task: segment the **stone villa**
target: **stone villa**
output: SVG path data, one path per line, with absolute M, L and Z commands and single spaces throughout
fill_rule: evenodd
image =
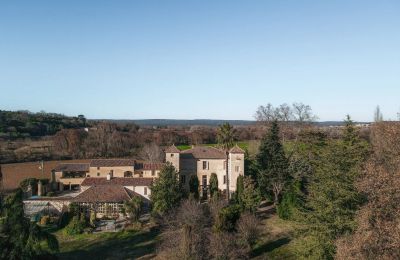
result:
M 200 192 L 202 196 L 206 195 L 211 174 L 214 173 L 217 175 L 219 188 L 222 192 L 226 191 L 226 165 L 227 155 L 225 151 L 213 147 L 199 146 L 192 147 L 191 149 L 180 151 L 174 145 L 166 149 L 166 161 L 172 163 L 179 173 L 182 182 L 188 190 L 189 184 L 189 180 L 192 175 L 197 175 L 200 185 Z M 236 181 L 239 175 L 244 175 L 244 151 L 236 145 L 228 152 L 228 168 L 229 186 L 230 192 L 234 192 L 236 189 Z
M 164 163 L 154 163 L 140 162 L 130 159 L 95 159 L 87 163 L 62 163 L 56 166 L 52 172 L 51 181 L 52 189 L 68 194 L 52 198 L 40 197 L 41 191 L 38 198 L 30 199 L 25 202 L 32 207 L 36 205 L 52 205 L 61 212 L 72 202 L 78 203 L 82 212 L 87 212 L 94 209 L 98 217 L 106 215 L 118 216 L 122 214 L 123 203 L 131 199 L 135 196 L 141 196 L 147 205 L 149 201 L 151 192 L 150 188 L 154 178 L 158 177 Z M 236 146 L 227 153 L 215 147 L 197 146 L 181 151 L 173 145 L 165 150 L 166 162 L 170 162 L 179 173 L 180 181 L 187 190 L 191 176 L 197 176 L 200 186 L 200 193 L 202 197 L 207 197 L 210 177 L 214 172 L 217 176 L 220 190 L 226 192 L 226 165 L 228 165 L 229 188 L 231 193 L 236 190 L 236 182 L 239 175 L 244 175 L 244 151 Z M 43 189 L 40 184 L 39 191 Z

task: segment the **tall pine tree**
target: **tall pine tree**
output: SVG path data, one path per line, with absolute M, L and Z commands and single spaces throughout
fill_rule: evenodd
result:
M 303 215 L 303 222 L 305 227 L 303 235 L 304 238 L 299 253 L 304 257 L 315 259 L 333 259 L 335 254 L 335 240 L 344 235 L 351 233 L 355 227 L 355 214 L 362 201 L 362 197 L 356 189 L 355 183 L 367 154 L 367 147 L 359 137 L 357 132 L 348 116 L 342 139 L 337 142 L 333 141 L 327 146 L 323 156 L 321 156 L 315 166 L 315 171 L 311 177 L 308 187 L 308 195 L 306 199 L 305 211 Z
M 271 127 L 264 137 L 260 146 L 259 152 L 257 156 L 257 160 L 259 169 L 258 170 L 259 187 L 263 196 L 265 196 L 272 191 L 274 198 L 274 203 L 278 205 L 281 193 L 290 180 L 290 176 L 288 168 L 288 160 L 285 155 L 284 149 L 279 136 L 279 129 L 278 122 L 274 121 L 271 126 Z

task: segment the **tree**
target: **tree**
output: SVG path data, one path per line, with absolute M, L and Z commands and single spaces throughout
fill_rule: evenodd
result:
M 255 186 L 254 182 L 250 176 L 245 176 L 243 179 L 243 189 L 242 193 L 240 197 L 240 200 L 243 205 L 243 208 L 248 211 L 252 213 L 255 213 L 261 201 L 261 198 L 258 191 L 255 187 Z
M 244 176 L 240 175 L 239 175 L 237 179 L 236 187 L 236 191 L 235 195 L 236 203 L 240 205 L 243 209 L 242 197 L 243 197 L 244 184 L 243 180 Z
M 211 221 L 207 207 L 207 204 L 199 204 L 198 202 L 191 200 L 184 200 L 178 208 L 170 212 L 164 219 L 164 225 L 167 231 L 163 233 L 159 253 L 160 259 L 208 259 L 208 231 L 211 225 Z
M 159 178 L 155 179 L 151 187 L 151 193 L 150 197 L 153 204 L 153 212 L 157 214 L 163 215 L 164 214 L 180 203 L 182 196 L 182 190 L 178 176 L 178 174 L 174 167 L 171 163 L 167 163 L 162 169 L 159 174 Z
M 189 192 L 197 201 L 199 198 L 199 181 L 197 175 L 192 175 L 189 180 Z
M 352 232 L 355 227 L 355 213 L 363 201 L 363 196 L 356 189 L 355 182 L 361 171 L 367 152 L 366 147 L 356 133 L 353 125 L 349 117 L 348 117 L 342 139 L 337 142 L 330 144 L 316 166 L 315 171 L 308 186 L 308 195 L 306 199 L 305 211 L 303 217 L 303 222 L 305 225 L 303 244 L 308 246 L 302 248 L 299 252 L 302 256 L 325 259 L 333 259 L 336 250 L 335 243 L 336 239 Z
M 209 185 L 210 195 L 211 198 L 214 198 L 214 196 L 218 196 L 218 190 L 219 192 L 218 185 L 218 179 L 216 174 L 214 173 L 212 173 L 210 177 Z
M 293 103 L 292 105 L 293 109 L 294 121 L 296 121 L 300 123 L 301 124 L 305 123 L 309 123 L 317 119 L 317 118 L 312 112 L 312 110 L 310 106 L 302 103 Z
M 227 200 L 231 199 L 230 198 L 229 181 L 229 169 L 228 171 L 229 162 L 228 164 L 229 158 L 229 150 L 234 146 L 235 134 L 234 128 L 228 123 L 224 123 L 223 125 L 219 126 L 217 136 L 218 143 L 221 149 L 222 148 L 226 153 L 226 174 Z
M 42 242 L 46 242 L 48 249 L 52 252 L 58 252 L 58 242 L 55 236 L 44 231 L 37 224 L 29 222 L 31 221 L 25 217 L 23 205 L 23 192 L 19 188 L 16 192 L 6 197 L 3 207 L 2 214 L 0 220 L 0 248 L 2 249 L 0 252 L 0 259 L 33 259 L 42 255 L 50 253 L 42 247 Z
M 341 238 L 337 243 L 337 259 L 400 259 L 400 253 L 399 247 L 400 241 L 400 227 L 399 223 L 400 201 L 400 127 L 399 123 L 380 122 L 372 125 L 370 138 L 373 152 L 366 163 L 364 170 L 357 184 L 358 191 L 365 194 L 367 200 L 359 210 L 356 217 L 357 227 L 353 233 Z
M 157 144 L 153 143 L 146 143 L 142 148 L 141 152 L 140 153 L 140 158 L 146 161 L 154 163 L 155 162 L 162 162 L 164 158 L 164 154 L 162 150 Z
M 285 186 L 290 180 L 290 175 L 288 169 L 288 161 L 285 155 L 284 150 L 279 138 L 279 128 L 276 119 L 272 124 L 269 130 L 263 138 L 257 158 L 259 169 L 259 184 L 260 190 L 265 197 L 269 190 L 272 190 L 274 197 L 274 203 L 277 205 L 279 201 L 279 197 Z
M 131 200 L 124 203 L 125 212 L 133 222 L 134 222 L 138 221 L 142 212 L 143 202 L 142 198 L 139 196 L 134 196 Z
M 379 122 L 383 121 L 383 115 L 380 109 L 380 106 L 377 106 L 374 113 L 374 120 L 375 122 Z

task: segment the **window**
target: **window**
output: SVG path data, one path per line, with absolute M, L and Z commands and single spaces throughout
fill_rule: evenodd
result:
M 144 187 L 144 195 L 147 195 L 147 187 Z
M 90 175 L 87 175 L 87 177 L 90 177 Z
M 203 161 L 203 170 L 209 169 L 208 168 L 209 165 L 207 161 Z
M 235 166 L 235 172 L 239 172 L 240 170 L 240 166 Z
M 152 176 L 155 176 L 155 170 L 152 170 L 151 173 Z
M 223 184 L 226 184 L 227 179 L 226 181 L 226 175 L 224 175 Z
M 182 184 L 185 184 L 186 182 L 186 176 L 185 175 L 181 175 L 180 178 Z
M 97 167 L 97 170 L 100 170 L 100 167 Z
M 125 171 L 124 173 L 124 177 L 127 177 L 125 178 L 129 177 L 133 177 L 133 173 L 130 171 Z
M 100 173 L 98 171 L 97 176 L 100 176 Z
M 174 154 L 171 154 L 170 157 L 174 157 Z
M 223 161 L 223 169 L 226 170 L 226 161 Z
M 143 177 L 143 172 L 140 172 L 139 175 L 139 177 Z

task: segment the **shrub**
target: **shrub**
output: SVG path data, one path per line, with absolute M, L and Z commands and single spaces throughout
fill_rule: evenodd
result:
M 214 228 L 218 231 L 226 231 L 231 232 L 235 230 L 235 226 L 237 221 L 240 217 L 240 206 L 238 205 L 231 205 L 221 209 L 218 214 L 218 216 L 216 220 Z
M 259 221 L 255 215 L 247 213 L 241 216 L 237 224 L 237 229 L 240 243 L 245 246 L 251 249 L 255 244 L 260 234 Z
M 51 192 L 47 192 L 47 196 L 50 197 L 54 197 L 55 196 L 55 192 L 49 191 Z
M 78 216 L 74 216 L 71 221 L 65 228 L 64 230 L 67 235 L 73 235 L 82 234 L 84 231 L 87 225 L 86 226 L 86 221 L 85 221 L 81 219 L 80 220 Z

